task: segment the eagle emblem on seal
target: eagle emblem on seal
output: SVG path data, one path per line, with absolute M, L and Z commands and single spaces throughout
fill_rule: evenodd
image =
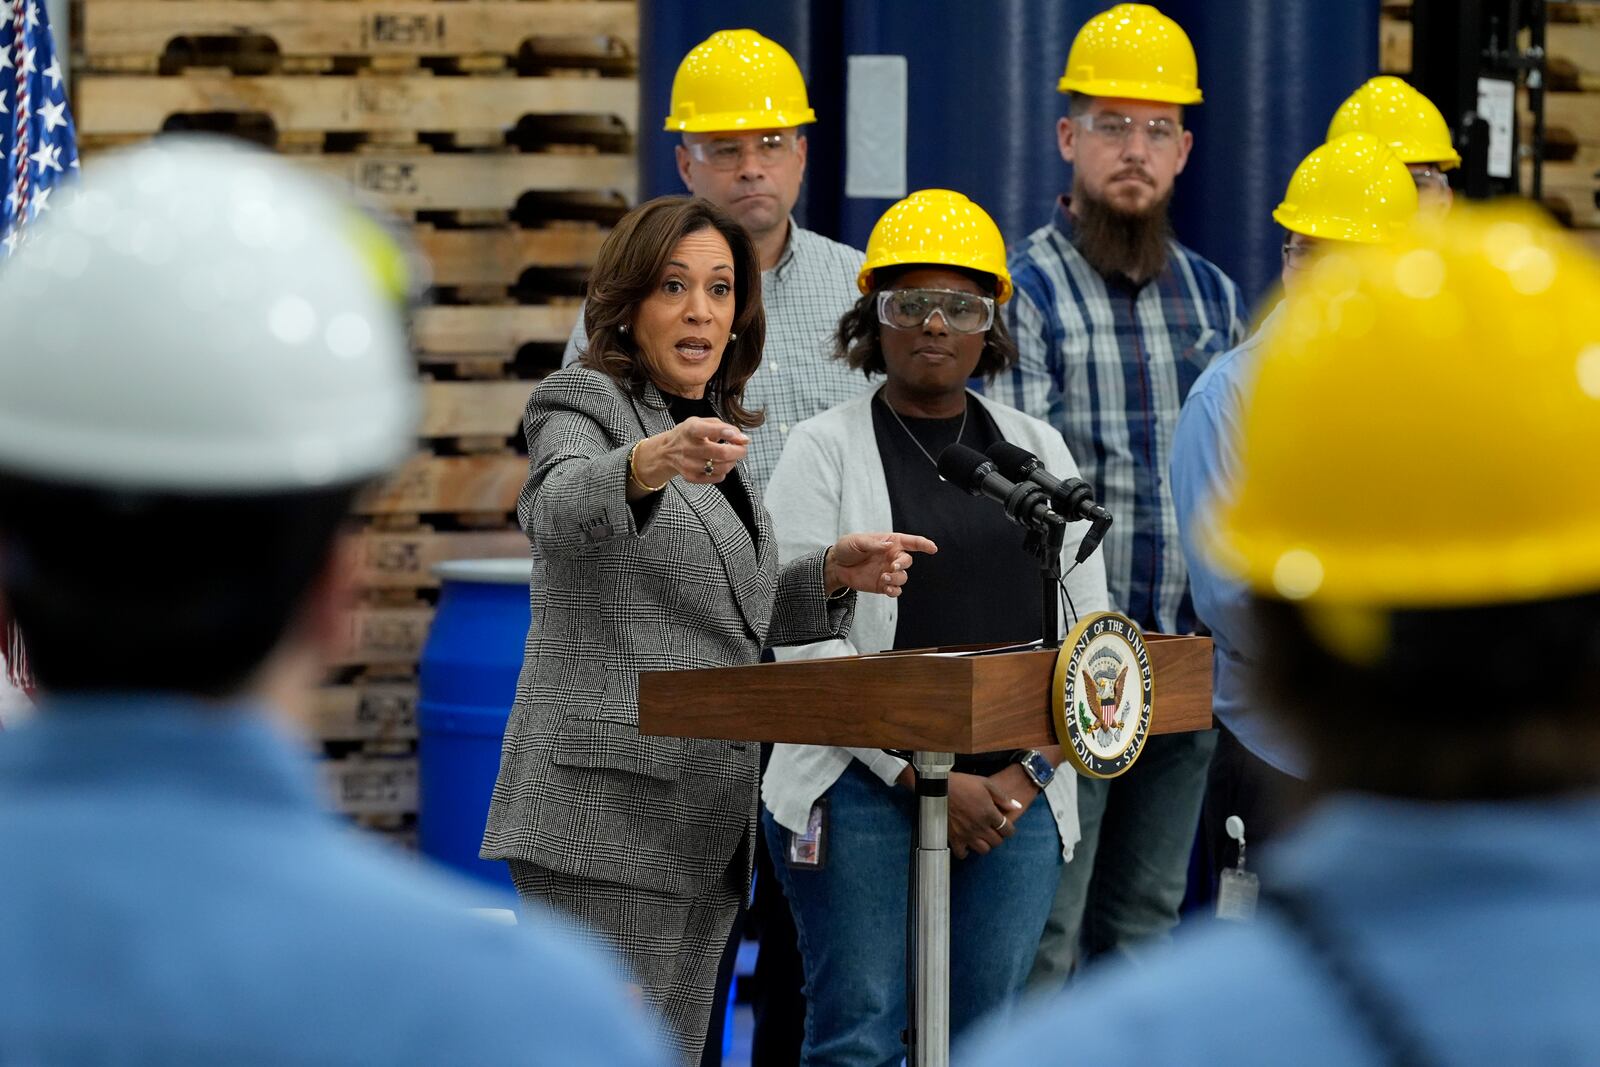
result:
M 1086 668 L 1080 668 L 1084 694 L 1092 694 L 1095 729 L 1114 732 L 1121 728 L 1124 720 L 1123 699 L 1129 668 L 1114 651 L 1105 650 Z

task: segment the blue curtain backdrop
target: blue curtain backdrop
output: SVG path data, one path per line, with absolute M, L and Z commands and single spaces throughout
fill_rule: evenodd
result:
M 948 187 L 968 194 L 988 209 L 1012 242 L 1047 220 L 1054 197 L 1070 185 L 1070 172 L 1055 148 L 1053 128 L 1065 100 L 1054 91 L 1072 38 L 1082 23 L 1111 4 L 1096 0 L 645 0 L 641 6 L 641 191 L 645 196 L 682 191 L 671 153 L 677 137 L 660 131 L 677 62 L 692 46 L 719 29 L 750 27 L 780 42 L 794 54 L 805 74 L 819 120 L 810 130 L 810 171 L 799 212 L 805 225 L 860 247 L 888 200 L 845 198 L 846 58 L 851 55 L 904 55 L 908 66 L 907 188 Z M 1183 25 L 1196 45 L 1205 103 L 1187 112 L 1198 143 L 1173 203 L 1179 238 L 1226 269 L 1254 301 L 1277 278 L 1280 232 L 1270 217 L 1295 164 L 1321 141 L 1336 104 L 1378 68 L 1378 3 L 1318 0 L 1165 0 L 1156 4 Z

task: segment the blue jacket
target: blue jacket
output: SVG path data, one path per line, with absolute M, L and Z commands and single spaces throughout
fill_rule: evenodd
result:
M 1264 882 L 1307 899 L 1380 1003 L 1416 1037 L 1428 1062 L 1453 1065 L 1600 1064 L 1600 920 L 1600 797 L 1505 804 L 1425 804 L 1347 794 L 1325 803 L 1274 853 Z M 1179 927 L 1173 946 L 1138 963 L 1109 962 L 1003 1030 L 978 1039 L 958 1067 L 1262 1064 L 1313 1067 L 1369 1067 L 1385 1062 L 1380 1045 L 1322 959 L 1297 931 L 1265 909 L 1249 924 L 1205 920 Z
M 22 727 L 0 734 L 0 1062 L 23 1064 L 544 1064 L 577 1067 L 662 1065 L 647 1030 L 602 964 L 552 918 L 524 916 L 520 927 L 500 926 L 468 913 L 483 893 L 344 828 L 320 810 L 307 758 L 261 713 L 155 698 L 56 701 Z

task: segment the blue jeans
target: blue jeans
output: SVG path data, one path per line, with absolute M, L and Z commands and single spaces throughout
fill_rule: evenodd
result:
M 1079 964 L 1109 952 L 1137 958 L 1141 949 L 1163 944 L 1177 924 L 1217 734 L 1215 730 L 1153 736 L 1130 771 L 1112 780 L 1080 778 L 1078 795 L 1081 836 L 1071 864 L 1066 865 L 1028 984 L 1030 994 L 1059 991 Z
M 792 867 L 787 862 L 788 833 L 763 809 L 763 824 L 778 877 L 794 915 L 805 974 L 807 1005 L 803 1067 L 892 1067 L 905 1055 L 901 1035 L 906 1023 L 906 933 L 908 888 L 916 798 L 910 791 L 888 787 L 854 760 L 828 792 L 829 814 L 826 864 L 821 869 Z M 1007 1007 L 1024 987 L 1062 870 L 1060 837 L 1047 802 L 1041 795 L 1016 822 L 1017 833 L 989 855 L 951 861 L 951 1032 L 954 1037 L 985 1015 Z

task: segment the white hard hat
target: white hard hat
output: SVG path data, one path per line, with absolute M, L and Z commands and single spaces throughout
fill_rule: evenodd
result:
M 399 257 L 379 227 L 325 183 L 264 152 L 211 137 L 166 138 L 94 161 L 73 194 L 57 201 L 29 227 L 27 239 L 0 271 L 0 469 L 39 480 L 113 488 L 207 494 L 272 493 L 358 482 L 388 471 L 414 449 L 419 403 L 398 300 L 385 290 Z

